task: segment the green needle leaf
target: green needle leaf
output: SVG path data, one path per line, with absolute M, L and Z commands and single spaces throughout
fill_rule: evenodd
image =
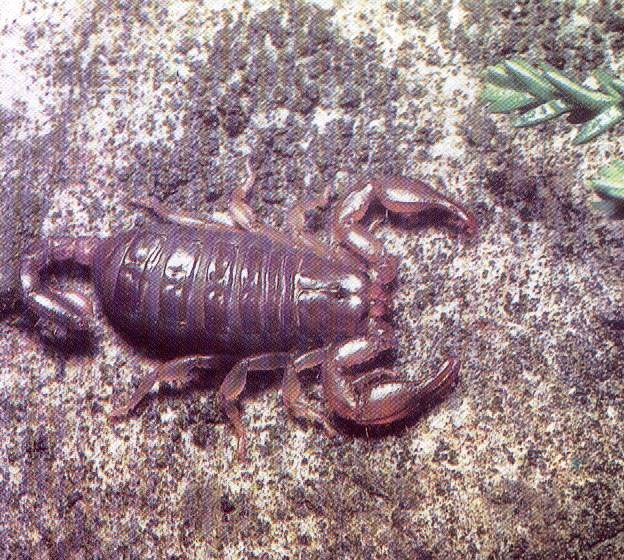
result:
M 600 84 L 602 88 L 606 93 L 615 98 L 620 100 L 623 99 L 622 94 L 614 85 L 614 78 L 608 73 L 602 69 L 596 69 L 593 73 L 595 77 Z
M 624 109 L 620 105 L 614 104 L 603 111 L 584 125 L 574 139 L 573 144 L 577 145 L 586 143 L 624 119 Z
M 589 89 L 576 83 L 561 72 L 554 68 L 544 64 L 544 76 L 572 102 L 590 110 L 596 111 L 600 110 L 614 102 L 613 98 L 599 91 Z
M 619 93 L 620 94 L 624 96 L 624 80 L 622 80 L 618 78 L 610 76 L 612 85 Z
M 521 60 L 510 60 L 504 62 L 505 67 L 514 78 L 523 85 L 526 90 L 538 98 L 543 101 L 548 101 L 557 97 L 557 89 L 544 78 L 540 75 L 539 71 L 530 66 L 529 64 Z
M 482 99 L 489 103 L 489 110 L 495 113 L 507 113 L 515 110 L 529 107 L 535 105 L 537 101 L 535 97 L 529 93 L 515 90 L 502 88 L 491 84 L 487 84 L 482 94 Z
M 517 127 L 526 127 L 536 125 L 550 120 L 570 111 L 570 108 L 564 100 L 554 99 L 526 112 L 512 120 L 512 126 Z
M 624 197 L 624 161 L 620 160 L 617 160 L 611 164 L 600 169 L 598 178 L 591 181 L 591 185 L 600 192 L 609 196 L 613 196 L 622 193 L 622 197 Z
M 612 164 L 601 169 L 597 178 L 590 181 L 591 186 L 595 189 L 600 199 L 592 202 L 593 207 L 606 214 L 609 218 L 616 219 L 624 219 L 624 161 L 620 160 L 616 160 Z
M 504 63 L 500 63 L 493 66 L 487 67 L 484 74 L 485 81 L 507 89 L 517 89 L 517 84 L 511 76 L 507 72 Z

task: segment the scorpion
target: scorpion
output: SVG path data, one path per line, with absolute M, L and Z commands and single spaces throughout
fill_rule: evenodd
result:
M 450 391 L 458 378 L 460 360 L 449 356 L 436 373 L 420 381 L 407 380 L 396 371 L 380 367 L 362 373 L 362 368 L 382 353 L 396 349 L 398 342 L 389 320 L 389 300 L 399 263 L 363 223 L 372 203 L 380 204 L 386 212 L 413 218 L 431 210 L 469 236 L 478 231 L 475 215 L 422 181 L 397 175 L 364 179 L 337 202 L 331 218 L 331 238 L 325 242 L 307 226 L 306 212 L 329 206 L 329 188 L 318 197 L 295 206 L 287 213 L 285 232 L 265 225 L 257 217 L 247 201 L 256 176 L 248 161 L 249 178 L 233 192 L 229 208 L 202 218 L 189 212 L 173 211 L 155 198 L 131 199 L 131 203 L 153 218 L 144 225 L 103 238 L 97 236 L 53 237 L 36 241 L 21 259 L 19 277 L 21 300 L 45 334 L 57 339 L 88 334 L 94 329 L 94 311 L 90 300 L 79 292 L 45 285 L 44 274 L 53 264 L 74 263 L 90 269 L 97 298 L 113 327 L 148 345 L 171 353 L 143 379 L 129 400 L 109 413 L 112 419 L 128 416 L 158 382 L 186 384 L 197 370 L 219 371 L 231 365 L 218 390 L 219 402 L 237 437 L 239 458 L 245 458 L 246 431 L 238 404 L 250 372 L 283 370 L 282 400 L 292 416 L 316 422 L 332 437 L 338 433 L 330 419 L 334 415 L 361 426 L 386 425 L 406 418 Z M 301 373 L 319 367 L 326 414 L 315 409 L 304 396 Z

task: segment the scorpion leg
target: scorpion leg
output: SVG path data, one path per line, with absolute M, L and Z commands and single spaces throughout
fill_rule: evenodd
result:
M 343 199 L 337 208 L 333 223 L 333 233 L 337 240 L 349 248 L 376 269 L 382 283 L 390 283 L 396 275 L 398 259 L 386 254 L 381 243 L 358 222 L 363 219 L 373 201 L 377 201 L 387 210 L 398 214 L 414 216 L 426 210 L 437 210 L 445 213 L 448 217 L 448 222 L 461 228 L 470 236 L 477 232 L 477 223 L 475 217 L 458 203 L 439 193 L 422 181 L 399 176 L 375 178 L 363 182 Z
M 248 204 L 246 200 L 255 181 L 256 175 L 248 159 L 247 163 L 248 177 L 244 184 L 234 189 L 229 210 L 225 212 L 216 211 L 206 217 L 200 217 L 192 213 L 181 211 L 174 211 L 153 197 L 133 198 L 127 201 L 132 205 L 150 213 L 158 219 L 165 222 L 200 228 L 208 228 L 217 226 L 238 227 L 250 231 L 254 231 L 259 229 L 254 211 Z
M 352 339 L 334 347 L 323 369 L 322 381 L 326 402 L 331 412 L 361 425 L 381 425 L 390 423 L 407 417 L 445 395 L 455 382 L 460 368 L 460 361 L 450 357 L 436 373 L 423 381 L 409 381 L 402 379 L 399 373 L 391 370 L 379 368 L 355 377 L 346 372 L 355 366 L 367 362 L 381 352 L 395 346 L 391 329 L 384 325 L 376 325 L 367 336 Z
M 333 427 L 328 419 L 322 414 L 314 410 L 307 404 L 303 401 L 303 390 L 298 377 L 299 373 L 305 370 L 310 369 L 322 364 L 326 358 L 326 349 L 316 349 L 300 356 L 291 362 L 288 366 L 282 384 L 282 397 L 285 405 L 290 413 L 295 417 L 304 418 L 322 425 L 328 435 L 332 437 L 336 435 L 336 431 Z
M 291 231 L 297 234 L 302 234 L 306 232 L 306 213 L 316 209 L 324 209 L 328 207 L 331 191 L 331 187 L 326 187 L 321 194 L 302 203 L 297 204 L 291 208 L 287 215 L 286 220 L 288 226 Z
M 249 160 L 247 162 L 248 178 L 243 184 L 234 190 L 229 211 L 223 212 L 216 211 L 206 217 L 201 217 L 189 212 L 179 211 L 173 211 L 154 197 L 132 198 L 128 202 L 132 205 L 150 213 L 161 221 L 199 228 L 213 227 L 217 225 L 229 227 L 240 227 L 247 230 L 254 229 L 255 216 L 251 207 L 247 204 L 246 200 L 255 181 L 256 175 Z
M 293 234 L 299 243 L 317 254 L 323 256 L 327 256 L 329 247 L 324 243 L 315 235 L 306 229 L 306 212 L 316 209 L 325 209 L 329 204 L 329 200 L 331 192 L 331 187 L 326 187 L 320 195 L 300 204 L 297 204 L 291 208 L 286 217 L 286 226 L 289 232 Z M 341 247 L 334 244 L 331 249 L 335 256 L 341 260 L 349 263 L 353 266 L 364 271 L 363 264 L 350 253 Z
M 214 212 L 205 218 L 197 216 L 189 212 L 177 211 L 172 210 L 155 198 L 150 197 L 136 199 L 134 198 L 127 201 L 132 205 L 143 210 L 148 212 L 161 221 L 186 226 L 201 228 L 220 226 L 234 227 L 236 223 L 232 217 L 226 212 Z
M 306 213 L 317 208 L 324 209 L 328 206 L 331 188 L 327 187 L 320 195 L 302 203 L 294 205 L 288 213 L 286 219 L 287 229 L 296 236 L 301 243 L 318 254 L 325 255 L 327 252 L 327 246 L 322 243 L 315 235 L 306 230 Z
M 248 177 L 243 184 L 239 186 L 234 190 L 232 195 L 230 213 L 234 221 L 242 228 L 249 231 L 256 229 L 254 226 L 256 221 L 255 213 L 246 201 L 256 180 L 256 173 L 251 163 L 250 159 L 247 159 L 246 165 Z
M 71 290 L 59 290 L 42 285 L 41 274 L 54 263 L 71 261 L 84 266 L 90 266 L 92 253 L 97 237 L 80 237 L 74 238 L 60 237 L 53 239 L 37 242 L 21 261 L 19 274 L 22 301 L 30 311 L 34 313 L 45 330 L 53 337 L 62 339 L 69 333 L 85 333 L 91 330 L 93 315 L 92 305 L 81 293 Z
M 244 459 L 246 452 L 246 432 L 238 406 L 238 400 L 246 385 L 248 371 L 268 371 L 287 367 L 290 357 L 289 353 L 281 352 L 271 352 L 252 356 L 243 359 L 235 365 L 225 377 L 218 392 L 225 413 L 235 430 L 238 440 L 238 454 L 240 459 Z
M 244 230 L 264 235 L 271 240 L 280 241 L 290 241 L 285 235 L 271 227 L 267 226 L 258 220 L 255 212 L 247 201 L 256 179 L 256 173 L 251 163 L 251 159 L 248 158 L 246 164 L 248 176 L 244 183 L 235 189 L 232 194 L 230 207 L 228 213 L 235 225 Z M 327 249 L 323 249 L 323 255 Z
M 167 361 L 160 365 L 141 381 L 140 385 L 126 403 L 116 408 L 109 414 L 109 418 L 113 419 L 128 416 L 151 390 L 154 385 L 159 382 L 175 382 L 181 384 L 188 382 L 192 377 L 191 372 L 195 369 L 219 369 L 223 364 L 226 357 L 219 355 L 191 355 Z

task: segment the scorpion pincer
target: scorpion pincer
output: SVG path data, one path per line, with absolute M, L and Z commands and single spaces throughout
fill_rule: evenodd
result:
M 76 291 L 55 289 L 42 283 L 42 273 L 53 264 L 69 260 L 90 268 L 99 302 L 113 326 L 150 346 L 168 351 L 173 357 L 153 370 L 140 384 L 127 403 L 111 411 L 112 418 L 128 415 L 159 381 L 186 383 L 196 369 L 219 370 L 232 365 L 218 392 L 224 411 L 238 435 L 240 457 L 245 454 L 245 430 L 237 404 L 246 384 L 248 372 L 283 369 L 282 397 L 292 415 L 320 423 L 331 436 L 336 433 L 328 418 L 331 413 L 363 426 L 388 424 L 409 416 L 447 393 L 456 381 L 461 363 L 453 356 L 424 381 L 408 381 L 396 371 L 381 368 L 363 373 L 358 367 L 397 345 L 392 326 L 386 321 L 391 287 L 397 273 L 398 258 L 386 253 L 380 242 L 361 223 L 374 201 L 391 213 L 413 216 L 432 209 L 470 236 L 478 229 L 473 214 L 419 180 L 396 176 L 364 180 L 338 202 L 332 217 L 330 242 L 324 243 L 305 227 L 305 212 L 329 204 L 329 190 L 315 200 L 294 207 L 287 216 L 287 233 L 260 224 L 246 200 L 255 178 L 252 171 L 248 180 L 234 191 L 229 209 L 203 219 L 191 214 L 171 211 L 152 198 L 132 202 L 156 218 L 150 225 L 104 237 L 61 237 L 37 241 L 20 263 L 21 300 L 50 337 L 62 338 L 90 333 L 93 323 L 92 303 Z M 318 411 L 304 399 L 299 373 L 321 366 L 321 382 L 328 415 Z

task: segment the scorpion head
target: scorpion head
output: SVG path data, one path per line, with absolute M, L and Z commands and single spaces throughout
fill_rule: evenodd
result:
M 370 281 L 366 275 L 357 271 L 349 270 L 341 270 L 337 268 L 330 271 L 325 270 L 323 274 L 298 276 L 298 313 L 301 324 L 305 326 L 306 332 L 312 333 L 316 337 L 322 340 L 333 340 L 337 337 L 348 336 L 365 331 L 366 319 L 369 313 L 369 303 Z

